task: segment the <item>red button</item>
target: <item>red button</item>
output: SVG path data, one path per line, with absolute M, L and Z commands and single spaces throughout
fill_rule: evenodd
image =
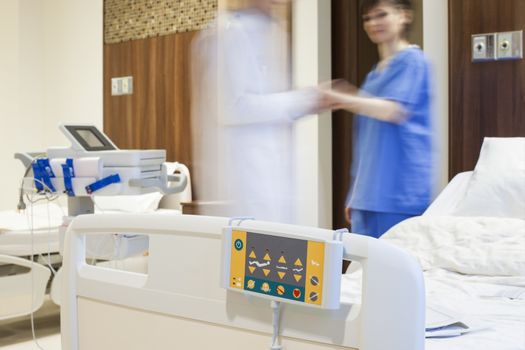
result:
M 293 290 L 293 295 L 295 298 L 299 298 L 301 296 L 301 292 L 300 290 L 296 288 L 296 289 Z

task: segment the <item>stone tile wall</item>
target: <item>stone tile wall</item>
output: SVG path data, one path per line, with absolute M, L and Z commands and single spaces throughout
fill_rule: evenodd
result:
M 204 29 L 216 17 L 218 5 L 218 0 L 104 0 L 104 40 L 105 44 L 115 43 L 176 33 Z

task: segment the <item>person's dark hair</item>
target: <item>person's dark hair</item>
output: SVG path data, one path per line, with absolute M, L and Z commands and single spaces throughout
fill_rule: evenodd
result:
M 361 0 L 361 15 L 365 15 L 367 13 L 373 8 L 381 4 L 386 4 L 400 9 L 412 13 L 413 11 L 412 0 Z M 406 25 L 402 34 L 403 38 L 407 38 L 411 29 L 411 22 L 406 24 Z

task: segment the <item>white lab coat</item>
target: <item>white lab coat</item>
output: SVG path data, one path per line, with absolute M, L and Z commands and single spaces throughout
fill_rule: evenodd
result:
M 204 200 L 217 200 L 229 203 L 227 216 L 251 216 L 261 220 L 281 222 L 294 222 L 294 206 L 293 179 L 294 159 L 292 125 L 295 119 L 312 111 L 317 104 L 318 94 L 312 90 L 302 90 L 290 91 L 286 89 L 289 78 L 284 72 L 283 56 L 279 54 L 279 42 L 285 35 L 274 20 L 253 9 L 238 12 L 221 14 L 216 22 L 214 34 L 206 33 L 197 41 L 200 55 L 205 57 L 206 65 L 200 67 L 198 73 L 205 72 L 206 80 L 202 81 L 209 88 L 200 90 L 201 98 L 196 101 L 201 115 L 197 124 L 198 131 L 194 136 L 195 145 L 200 171 L 200 198 Z M 209 92 L 216 82 L 216 89 Z

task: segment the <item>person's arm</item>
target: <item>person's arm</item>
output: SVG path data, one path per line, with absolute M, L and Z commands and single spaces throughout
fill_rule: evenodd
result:
M 407 112 L 403 105 L 397 102 L 390 100 L 378 98 L 361 96 L 349 93 L 345 93 L 332 90 L 325 92 L 328 96 L 338 102 L 338 107 L 357 114 L 365 115 L 369 117 L 388 122 L 399 123 L 406 119 Z
M 426 88 L 424 84 L 427 71 L 426 64 L 422 56 L 411 55 L 409 59 L 386 68 L 381 74 L 386 75 L 384 79 L 384 83 L 381 87 L 379 96 L 372 96 L 363 91 L 355 92 L 356 89 L 347 83 L 339 81 L 335 82 L 335 86 L 331 89 L 325 90 L 327 96 L 339 102 L 339 107 L 361 115 L 392 123 L 401 123 L 411 115 L 411 110 L 415 104 L 422 90 Z
M 255 61 L 251 54 L 254 45 L 262 45 L 258 43 L 252 43 L 240 23 L 233 22 L 228 28 L 221 32 L 219 52 L 219 82 L 217 89 L 220 96 L 221 124 L 230 126 L 235 125 L 260 124 L 290 122 L 297 118 L 317 111 L 321 107 L 320 102 L 323 96 L 317 89 L 311 88 L 270 93 L 262 93 L 259 85 L 267 82 L 257 81 L 258 68 Z M 271 82 L 284 77 L 270 76 L 265 78 Z
M 351 208 L 349 207 L 345 207 L 344 213 L 345 215 L 345 219 L 348 225 L 351 225 Z

